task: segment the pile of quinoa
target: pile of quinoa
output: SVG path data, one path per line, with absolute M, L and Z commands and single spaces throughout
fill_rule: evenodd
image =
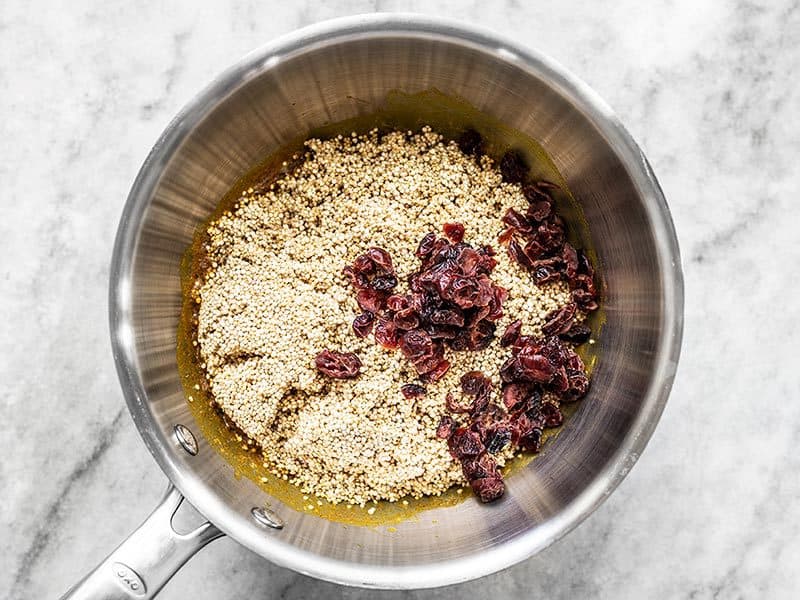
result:
M 500 248 L 496 238 L 504 226 L 499 218 L 511 207 L 524 211 L 527 202 L 518 184 L 503 183 L 498 167 L 488 156 L 468 157 L 455 145 L 426 127 L 419 132 L 373 133 L 307 141 L 304 160 L 263 193 L 245 192 L 237 204 L 208 227 L 205 251 L 210 268 L 192 292 L 197 306 L 197 346 L 212 397 L 229 419 L 260 448 L 271 472 L 328 501 L 353 504 L 438 494 L 465 481 L 460 464 L 448 452 L 447 442 L 436 437 L 437 424 L 444 413 L 447 392 L 459 393 L 462 374 L 480 370 L 494 381 L 494 400 L 501 403 L 499 370 L 509 354 L 496 337 L 485 351 L 445 352 L 451 369 L 420 398 L 406 399 L 399 388 L 418 379 L 415 370 L 398 351 L 387 350 L 368 338 L 355 336 L 350 325 L 361 311 L 342 268 L 373 245 L 390 252 L 403 289 L 405 276 L 420 266 L 413 252 L 426 232 L 440 232 L 444 222 L 461 222 L 466 229 L 465 240 L 475 247 L 488 244 L 498 249 L 492 280 L 509 291 L 497 329 L 501 333 L 512 320 L 521 319 L 526 334 L 538 335 L 546 314 L 570 302 L 569 288 L 563 281 L 540 286 Z M 313 358 L 325 348 L 357 353 L 363 364 L 361 375 L 353 380 L 333 380 L 318 373 Z M 507 452 L 496 457 L 500 466 L 511 455 Z

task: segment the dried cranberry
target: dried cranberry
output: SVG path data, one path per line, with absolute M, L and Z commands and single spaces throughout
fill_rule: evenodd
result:
M 394 314 L 394 323 L 397 328 L 403 330 L 408 330 L 417 328 L 419 325 L 419 319 L 413 309 L 405 309 Z
M 551 269 L 559 276 L 564 267 L 563 263 L 560 257 L 556 256 L 547 258 L 541 258 L 537 260 L 533 261 L 533 265 L 534 269 L 541 267 L 547 267 Z
M 511 383 L 505 385 L 503 390 L 504 394 L 503 398 L 509 412 L 516 414 L 520 412 L 529 412 L 535 410 L 541 402 L 541 396 L 540 389 L 537 385 L 522 383 Z
M 492 246 L 488 245 L 483 245 L 478 248 L 477 252 L 483 257 L 491 257 L 496 255 L 496 253 Z M 491 271 L 495 265 L 490 265 L 492 266 L 487 267 L 487 272 Z
M 505 485 L 503 479 L 499 475 L 494 477 L 490 477 L 472 480 L 470 483 L 472 489 L 481 502 L 486 503 L 492 502 L 500 498 L 505 493 Z
M 531 239 L 525 246 L 523 250 L 524 253 L 527 258 L 529 264 L 528 268 L 530 269 L 534 268 L 533 263 L 539 260 L 545 253 L 545 248 L 535 239 Z
M 437 437 L 443 439 L 449 439 L 452 435 L 457 426 L 453 419 L 448 415 L 443 415 L 437 427 L 436 434 Z
M 533 228 L 527 218 L 513 208 L 509 208 L 502 218 L 503 223 L 517 231 L 524 234 L 533 232 Z
M 569 382 L 567 370 L 562 366 L 556 367 L 556 369 L 548 385 L 549 388 L 560 396 L 562 396 L 569 389 Z
M 530 393 L 530 387 L 528 384 L 520 383 L 507 383 L 503 385 L 502 390 L 503 403 L 510 412 L 515 411 L 523 407 Z
M 577 274 L 579 265 L 578 262 L 578 254 L 574 247 L 569 242 L 565 242 L 562 248 L 561 257 L 564 267 L 564 273 L 567 279 L 570 280 L 574 279 Z
M 500 427 L 493 431 L 486 445 L 487 452 L 491 454 L 496 454 L 504 449 L 511 441 L 511 430 L 505 427 Z
M 572 298 L 581 309 L 587 312 L 592 312 L 598 309 L 599 306 L 594 295 L 582 289 L 577 289 L 572 291 Z
M 357 336 L 363 338 L 369 335 L 374 325 L 375 317 L 374 313 L 366 311 L 355 318 L 352 324 L 352 327 Z
M 552 378 L 555 372 L 556 368 L 552 361 L 548 357 L 541 353 L 541 349 L 535 346 L 526 346 L 520 349 L 516 356 L 512 356 L 506 364 L 501 369 L 501 378 L 506 371 L 507 381 L 515 381 L 531 383 L 548 383 Z
M 486 320 L 481 320 L 473 328 L 469 330 L 469 334 L 467 344 L 467 348 L 474 351 L 480 351 L 486 349 L 490 344 L 494 336 L 496 326 L 493 322 Z
M 539 344 L 538 352 L 545 356 L 556 366 L 565 366 L 572 356 L 578 357 L 571 349 L 566 346 L 556 336 L 545 338 L 543 343 Z
M 372 247 L 367 250 L 366 255 L 373 261 L 377 268 L 387 273 L 393 273 L 394 270 L 391 257 L 386 250 L 376 247 Z
M 529 433 L 536 427 L 535 421 L 531 419 L 531 414 L 527 411 L 519 411 L 510 416 L 510 424 L 512 435 L 512 443 L 518 444 L 520 439 Z
M 448 440 L 449 449 L 455 458 L 460 459 L 477 456 L 483 452 L 484 448 L 477 434 L 462 427 L 456 430 Z
M 502 157 L 500 163 L 500 168 L 501 174 L 504 180 L 509 183 L 520 183 L 524 181 L 527 176 L 529 170 L 525 160 L 521 153 L 516 150 L 509 150 Z
M 470 247 L 465 247 L 461 249 L 457 258 L 457 263 L 462 274 L 467 277 L 474 277 L 478 275 L 481 269 L 485 267 L 485 258 L 482 254 Z
M 539 452 L 541 445 L 542 430 L 538 428 L 533 428 L 531 431 L 519 438 L 519 445 L 524 449 L 533 452 Z
M 550 336 L 566 332 L 572 324 L 577 311 L 577 305 L 573 302 L 566 305 L 547 314 L 545 318 L 545 322 L 542 326 L 542 331 L 545 335 Z
M 596 288 L 592 277 L 586 274 L 578 274 L 569 282 L 572 289 L 572 296 L 574 300 L 581 309 L 588 312 L 594 311 L 598 308 Z
M 465 457 L 460 459 L 464 475 L 470 482 L 476 479 L 480 479 L 490 477 L 495 477 L 499 475 L 496 461 L 492 456 L 485 452 L 481 452 L 477 457 Z
M 521 362 L 523 370 L 527 378 L 535 382 L 542 383 L 546 383 L 552 380 L 556 370 L 551 361 L 542 355 L 536 354 L 518 357 Z
M 407 309 L 412 306 L 409 297 L 393 294 L 388 297 L 386 301 L 386 309 L 393 311 L 401 311 Z
M 558 406 L 551 402 L 543 402 L 539 407 L 539 413 L 541 416 L 545 427 L 552 428 L 560 426 L 563 422 L 563 416 Z
M 530 417 L 532 412 L 538 411 L 538 407 L 539 407 L 542 401 L 542 397 L 540 389 L 538 386 L 533 386 L 525 400 L 525 402 L 522 407 L 522 410 L 526 411 Z
M 409 399 L 423 397 L 426 393 L 426 388 L 420 385 L 416 384 L 406 384 L 401 387 L 401 392 L 406 399 Z
M 358 292 L 356 299 L 359 307 L 366 312 L 377 313 L 382 309 L 385 304 L 386 296 L 385 294 L 372 289 L 363 289 Z
M 532 221 L 538 223 L 544 221 L 553 214 L 553 208 L 551 200 L 540 200 L 531 204 L 526 212 L 526 217 Z
M 559 338 L 566 341 L 576 344 L 581 344 L 589 340 L 591 336 L 591 329 L 586 325 L 582 323 L 573 323 L 568 330 L 559 334 Z
M 563 400 L 571 402 L 580 399 L 587 394 L 589 387 L 589 380 L 587 376 L 584 372 L 576 371 L 572 371 L 568 373 L 568 380 L 569 386 L 564 395 Z
M 553 253 L 559 250 L 564 242 L 564 229 L 556 217 L 540 224 L 534 235 L 533 239 L 544 253 Z
M 367 275 L 373 275 L 376 270 L 376 266 L 373 260 L 369 256 L 365 254 L 357 257 L 354 261 L 352 268 L 356 271 L 362 274 Z
M 510 258 L 526 269 L 532 269 L 532 262 L 527 254 L 515 239 L 511 239 L 508 245 L 507 250 Z
M 501 232 L 498 236 L 498 242 L 502 245 L 506 245 L 511 241 L 516 230 L 512 227 L 508 227 Z
M 475 433 L 484 445 L 488 442 L 489 436 L 489 427 L 491 424 L 485 417 L 485 410 L 480 415 L 469 415 L 472 421 L 469 425 L 469 430 Z
M 459 334 L 459 328 L 453 326 L 435 325 L 429 325 L 425 329 L 432 339 L 443 340 L 450 342 L 454 340 Z M 454 346 L 450 345 L 451 349 Z
M 449 368 L 449 363 L 444 358 L 444 349 L 442 344 L 437 340 L 432 340 L 434 345 L 430 353 L 426 353 L 417 360 L 413 362 L 414 367 L 423 378 L 426 383 L 430 383 L 441 378 Z
M 537 285 L 541 285 L 558 280 L 559 276 L 558 271 L 551 265 L 544 264 L 534 267 L 534 279 Z
M 479 371 L 471 371 L 466 373 L 461 377 L 460 382 L 461 388 L 463 393 L 469 396 L 475 397 L 490 393 L 492 388 L 491 380 Z
M 447 344 L 452 350 L 458 352 L 470 350 L 469 345 L 469 336 L 467 331 L 463 330 L 459 330 L 454 338 L 447 340 Z
M 397 277 L 392 274 L 388 274 L 375 277 L 370 284 L 370 286 L 373 290 L 381 292 L 390 292 L 398 283 Z
M 594 274 L 594 270 L 588 257 L 584 250 L 581 249 L 577 251 L 578 257 L 578 273 L 589 275 L 591 278 Z
M 488 408 L 491 397 L 490 393 L 480 395 L 476 396 L 473 402 L 471 409 L 471 416 L 475 417 L 480 415 Z
M 500 344 L 503 348 L 509 346 L 516 342 L 520 336 L 522 324 L 521 320 L 516 320 L 507 326 L 507 327 L 500 340 Z
M 450 368 L 450 362 L 446 360 L 441 360 L 434 368 L 427 372 L 422 374 L 420 377 L 425 383 L 434 383 L 442 378 Z
M 448 411 L 452 413 L 469 413 L 472 408 L 472 402 L 467 405 L 462 405 L 457 401 L 455 397 L 452 393 L 448 392 L 445 399 L 445 404 Z
M 469 128 L 460 135 L 457 141 L 458 146 L 463 153 L 469 155 L 481 155 L 483 152 L 483 141 L 482 137 L 475 129 Z
M 580 356 L 571 349 L 569 349 L 566 354 L 567 358 L 564 364 L 568 370 L 573 371 L 585 372 L 585 366 Z
M 593 296 L 596 295 L 596 287 L 593 278 L 585 274 L 576 274 L 575 277 L 570 280 L 570 289 L 575 290 L 579 289 L 585 291 Z
M 502 381 L 508 383 L 518 381 L 521 375 L 520 370 L 520 366 L 515 356 L 510 356 L 500 368 L 500 376 Z
M 413 363 L 433 353 L 434 349 L 434 343 L 428 334 L 424 331 L 420 329 L 415 329 L 406 332 L 401 339 L 400 347 L 405 357 Z
M 462 311 L 457 308 L 451 309 L 443 309 L 431 311 L 429 320 L 432 324 L 441 325 L 451 325 L 457 327 L 463 327 L 464 323 L 464 316 Z
M 347 276 L 351 283 L 355 288 L 359 290 L 368 287 L 369 281 L 367 277 L 362 273 L 356 271 L 353 267 L 348 265 L 343 268 L 342 273 Z
M 507 290 L 501 286 L 493 285 L 491 289 L 492 291 L 492 297 L 489 302 L 489 311 L 484 318 L 494 322 L 500 319 L 503 315 L 503 305 L 508 298 L 509 294 Z
M 465 230 L 463 224 L 459 223 L 445 223 L 443 227 L 443 231 L 446 236 L 450 240 L 455 243 L 459 243 L 463 241 Z
M 320 373 L 335 379 L 346 379 L 358 377 L 362 364 L 358 356 L 353 353 L 344 353 L 336 351 L 331 351 L 326 349 L 319 353 L 315 358 L 315 366 Z
M 447 291 L 448 298 L 461 308 L 466 309 L 471 308 L 475 306 L 481 293 L 481 287 L 477 280 L 463 277 L 457 277 L 452 282 Z
M 551 200 L 551 196 L 548 190 L 540 185 L 541 182 L 527 183 L 522 187 L 522 191 L 528 202 L 532 204 L 541 201 L 547 201 Z
M 416 256 L 420 258 L 425 258 L 431 254 L 436 238 L 435 234 L 431 232 L 425 235 L 420 242 L 416 251 Z
M 489 403 L 493 386 L 491 380 L 479 371 L 471 371 L 462 376 L 460 382 L 463 394 L 473 398 L 473 400 L 470 411 L 474 417 L 481 413 L 485 410 Z
M 516 356 L 522 348 L 527 347 L 525 346 L 536 345 L 537 339 L 532 336 L 528 335 L 520 335 L 520 337 L 513 343 L 511 348 L 512 352 L 512 355 Z
M 455 258 L 455 254 L 452 250 L 452 247 L 448 240 L 444 238 L 439 238 L 434 241 L 430 260 L 434 263 L 438 263 Z
M 372 247 L 366 253 L 357 257 L 352 264 L 344 267 L 342 272 L 349 278 L 352 284 L 358 291 L 356 299 L 361 309 L 366 312 L 377 314 L 384 308 L 386 299 L 390 292 L 397 284 L 397 279 L 394 273 L 390 255 L 383 249 Z
M 506 413 L 497 403 L 488 403 L 485 407 L 478 412 L 473 412 L 471 415 L 472 423 L 470 428 L 478 434 L 485 444 L 488 440 L 490 435 L 495 429 L 503 424 L 506 417 Z
M 393 322 L 385 319 L 379 319 L 375 326 L 374 335 L 375 340 L 387 349 L 395 349 L 399 347 L 400 341 L 400 331 L 398 331 Z

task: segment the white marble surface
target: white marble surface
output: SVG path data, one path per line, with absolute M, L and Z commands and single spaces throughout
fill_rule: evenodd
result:
M 795 358 L 800 312 L 800 171 L 800 7 L 796 0 L 733 1 L 661 0 L 460 3 L 445 0 L 317 2 L 143 3 L 79 0 L 57 4 L 3 0 L 0 10 L 0 311 L 0 448 L 0 596 L 16 599 L 57 598 L 77 576 L 101 559 L 151 509 L 166 481 L 145 449 L 123 405 L 110 352 L 106 320 L 108 263 L 117 220 L 129 187 L 148 150 L 172 115 L 220 70 L 257 45 L 294 28 L 329 17 L 368 11 L 413 9 L 481 23 L 549 53 L 589 83 L 609 101 L 645 149 L 670 202 L 682 248 L 686 279 L 686 334 L 679 375 L 665 414 L 643 457 L 616 493 L 585 524 L 543 553 L 507 571 L 464 586 L 400 594 L 341 588 L 276 568 L 229 540 L 216 541 L 186 566 L 166 587 L 161 598 L 439 598 L 482 597 L 615 598 L 793 598 L 800 588 L 800 388 Z

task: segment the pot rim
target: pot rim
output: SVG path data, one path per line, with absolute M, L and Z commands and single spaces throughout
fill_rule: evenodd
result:
M 112 349 L 121 385 L 130 413 L 145 443 L 164 473 L 200 513 L 238 542 L 272 562 L 304 574 L 337 583 L 387 589 L 425 588 L 457 583 L 500 571 L 537 553 L 576 527 L 608 497 L 630 470 L 645 447 L 664 408 L 676 372 L 683 331 L 683 280 L 677 238 L 664 195 L 646 158 L 610 107 L 587 85 L 543 53 L 518 45 L 487 29 L 444 18 L 402 13 L 378 13 L 333 19 L 296 30 L 250 52 L 194 97 L 167 126 L 141 167 L 127 199 L 116 236 L 110 270 L 109 313 Z M 147 405 L 147 395 L 138 371 L 131 311 L 131 272 L 141 223 L 164 168 L 175 151 L 215 105 L 240 85 L 287 57 L 332 42 L 386 36 L 447 40 L 476 49 L 542 78 L 583 112 L 614 149 L 635 184 L 651 224 L 659 259 L 663 298 L 664 335 L 659 343 L 652 381 L 633 424 L 609 462 L 574 500 L 548 521 L 504 543 L 468 556 L 434 563 L 402 567 L 353 563 L 319 556 L 259 532 L 256 527 L 240 527 L 235 514 L 206 485 L 179 466 L 167 450 L 172 442 L 162 433 Z

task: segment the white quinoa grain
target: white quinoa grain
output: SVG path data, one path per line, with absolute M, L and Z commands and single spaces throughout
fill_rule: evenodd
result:
M 427 128 L 416 134 L 395 133 L 342 136 L 326 141 L 309 139 L 305 161 L 261 195 L 248 189 L 233 212 L 227 212 L 209 226 L 206 250 L 212 268 L 194 292 L 198 308 L 197 336 L 200 355 L 213 397 L 230 419 L 261 448 L 264 460 L 274 474 L 328 500 L 363 506 L 368 501 L 439 494 L 452 485 L 465 483 L 460 466 L 448 453 L 446 442 L 434 436 L 448 391 L 458 392 L 460 376 L 477 369 L 490 376 L 499 391 L 499 369 L 509 354 L 497 342 L 508 323 L 521 318 L 524 334 L 538 334 L 546 314 L 570 301 L 568 288 L 560 282 L 538 288 L 497 243 L 502 214 L 511 206 L 522 210 L 527 204 L 518 185 L 503 183 L 497 166 L 486 156 L 477 162 Z M 495 341 L 484 352 L 446 352 L 452 367 L 440 382 L 427 386 L 426 396 L 409 401 L 400 394 L 401 385 L 415 381 L 415 372 L 400 354 L 354 335 L 350 325 L 360 310 L 342 268 L 370 246 L 381 246 L 391 254 L 404 290 L 405 276 L 419 267 L 414 252 L 420 239 L 431 230 L 439 234 L 444 222 L 461 222 L 466 229 L 465 240 L 475 246 L 487 244 L 498 250 L 492 280 L 509 291 Z M 365 366 L 356 380 L 332 380 L 317 373 L 313 358 L 323 349 L 356 352 Z

